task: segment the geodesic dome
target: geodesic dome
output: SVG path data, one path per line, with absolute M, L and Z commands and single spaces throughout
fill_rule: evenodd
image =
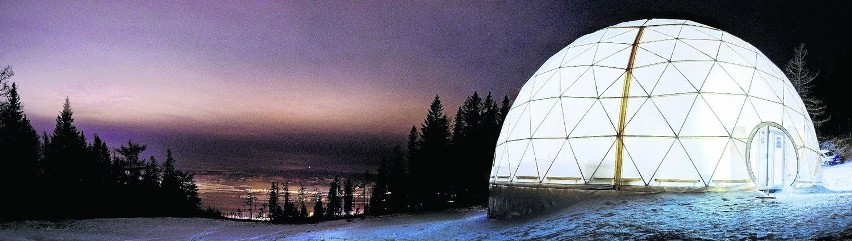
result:
M 801 99 L 785 74 L 754 46 L 724 31 L 688 20 L 650 19 L 621 23 L 581 37 L 548 59 L 522 87 L 505 120 L 497 143 L 490 181 L 492 185 L 527 186 L 615 185 L 619 186 L 720 188 L 749 186 L 756 187 L 780 187 L 811 184 L 818 174 L 820 160 L 814 127 Z

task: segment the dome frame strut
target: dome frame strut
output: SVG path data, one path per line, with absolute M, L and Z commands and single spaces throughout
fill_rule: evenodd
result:
M 632 47 L 626 70 L 620 106 L 618 129 L 616 135 L 616 152 L 615 169 L 613 181 L 613 189 L 618 190 L 621 185 L 623 164 L 624 146 L 624 133 L 626 125 L 627 106 L 629 102 L 628 100 L 630 88 L 632 73 L 634 66 L 636 54 L 646 26 L 640 26 L 636 36 L 632 45 Z

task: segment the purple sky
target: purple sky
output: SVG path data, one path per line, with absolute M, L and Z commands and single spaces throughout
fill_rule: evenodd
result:
M 407 2 L 292 1 L 268 2 L 242 1 L 201 2 L 109 1 L 0 1 L 0 65 L 12 65 L 27 114 L 39 132 L 49 132 L 66 96 L 70 98 L 78 126 L 88 134 L 99 133 L 114 147 L 130 139 L 150 145 L 149 155 L 162 156 L 168 146 L 176 151 L 180 165 L 191 169 L 288 170 L 311 167 L 332 170 L 373 170 L 377 155 L 393 144 L 402 144 L 411 125 L 420 125 L 433 95 L 440 94 L 451 117 L 465 96 L 477 91 L 513 97 L 533 72 L 551 55 L 582 34 L 624 21 L 649 17 L 672 17 L 689 19 L 725 29 L 761 48 L 774 62 L 783 64 L 797 42 L 809 42 L 817 63 L 839 46 L 837 38 L 825 38 L 826 18 L 841 17 L 849 5 L 804 8 L 790 3 L 767 6 L 753 2 L 710 3 L 701 1 L 673 4 L 663 4 L 640 1 L 614 3 L 599 1 L 551 2 L 534 1 L 470 3 L 413 1 Z M 851 52 L 848 44 L 840 46 L 839 56 Z M 833 69 L 822 72 L 830 80 Z
M 101 2 L 54 1 L 36 2 L 8 1 L 0 9 L 0 64 L 13 66 L 26 111 L 38 131 L 50 131 L 66 95 L 71 100 L 77 123 L 84 131 L 98 133 L 116 145 L 128 139 L 150 144 L 152 150 L 169 146 L 197 161 L 201 159 L 229 158 L 214 154 L 223 148 L 206 148 L 218 144 L 206 142 L 187 146 L 188 140 L 220 140 L 227 149 L 245 142 L 289 148 L 270 148 L 279 152 L 274 159 L 306 159 L 311 153 L 299 154 L 305 146 L 344 145 L 355 143 L 355 153 L 372 153 L 377 148 L 401 141 L 409 126 L 420 123 L 431 99 L 437 93 L 445 99 L 448 110 L 454 110 L 465 96 L 475 91 L 513 96 L 539 61 L 520 61 L 506 56 L 547 58 L 540 44 L 554 44 L 542 40 L 552 35 L 557 18 L 542 22 L 540 14 L 556 15 L 561 4 L 528 5 L 523 3 L 473 4 L 443 3 L 348 3 L 319 4 L 312 2 L 219 2 L 215 4 L 105 1 Z M 257 150 L 241 150 L 246 158 L 255 158 Z M 324 155 L 314 155 L 313 159 L 329 158 Z

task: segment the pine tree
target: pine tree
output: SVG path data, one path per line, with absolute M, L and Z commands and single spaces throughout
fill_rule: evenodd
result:
M 510 101 L 508 97 L 509 96 L 504 96 L 501 107 L 500 108 L 498 122 L 497 127 L 498 125 L 498 129 L 501 128 L 504 123 L 509 111 L 510 111 Z
M 14 72 L 10 66 L 7 66 L 0 71 L 0 97 L 2 97 L 6 95 L 8 90 L 8 79 L 10 79 L 13 75 L 14 77 Z M 4 104 L 6 104 L 1 101 L 0 102 L 0 107 L 1 109 Z
M 158 189 L 160 184 L 161 178 L 161 171 L 155 157 L 151 156 L 148 161 L 145 165 L 144 169 L 144 173 L 142 179 L 142 185 L 147 188 L 152 190 Z
M 132 190 L 138 189 L 141 185 L 142 176 L 144 167 L 144 163 L 140 160 L 140 154 L 147 149 L 147 146 L 128 141 L 126 145 L 121 146 L 115 150 L 118 154 L 122 156 L 122 161 L 125 165 L 123 172 L 126 174 L 123 184 Z
M 79 132 L 74 125 L 73 113 L 70 105 L 70 101 L 67 97 L 63 106 L 63 110 L 56 119 L 56 125 L 49 142 L 45 149 L 43 172 L 45 178 L 44 181 L 54 186 L 56 191 L 51 193 L 46 197 L 46 201 L 64 199 L 66 206 L 82 207 L 88 202 L 75 191 L 80 190 L 84 190 L 85 176 L 82 174 L 86 172 L 81 164 L 85 163 L 86 143 L 83 133 Z M 77 216 L 86 211 L 85 209 L 64 209 L 57 206 L 48 206 L 53 210 L 48 211 L 52 217 L 60 217 Z
M 456 127 L 457 131 L 453 133 L 453 146 L 455 162 L 457 167 L 452 169 L 451 175 L 457 177 L 451 185 L 454 192 L 459 195 L 458 199 L 465 205 L 471 198 L 473 185 L 478 181 L 473 177 L 479 172 L 477 169 L 482 161 L 482 153 L 488 152 L 487 147 L 484 143 L 486 140 L 485 134 L 488 133 L 483 130 L 483 120 L 482 116 L 484 112 L 482 100 L 476 91 L 471 96 L 467 98 L 457 113 Z
M 201 208 L 201 202 L 200 198 L 198 194 L 198 190 L 197 186 L 194 181 L 194 174 L 188 173 L 182 171 L 178 171 L 179 176 L 181 181 L 182 199 L 181 211 L 180 213 L 184 216 L 193 216 L 198 214 Z
M 406 209 L 408 198 L 408 183 L 406 171 L 405 155 L 400 146 L 396 145 L 392 150 L 390 160 L 390 166 L 387 189 L 390 193 L 388 204 L 388 208 L 390 212 L 401 212 Z
M 180 206 L 183 201 L 183 195 L 182 186 L 179 174 L 175 167 L 175 160 L 170 149 L 167 149 L 167 155 L 166 160 L 163 164 L 162 169 L 161 191 L 163 196 L 162 206 L 165 210 L 163 211 L 168 215 L 174 215 L 180 210 L 176 207 Z
M 370 203 L 371 211 L 373 215 L 380 215 L 388 213 L 388 194 L 389 167 L 389 161 L 387 157 L 382 157 L 380 163 L 377 173 L 376 177 L 375 184 L 371 193 Z
M 253 219 L 254 217 L 253 213 L 257 199 L 254 195 L 250 190 L 246 189 L 245 192 L 245 199 L 243 204 L 247 206 L 247 208 L 249 211 L 249 219 Z
M 95 171 L 98 178 L 97 180 L 102 188 L 107 188 L 107 184 L 114 181 L 111 176 L 110 167 L 111 169 L 111 157 L 109 151 L 109 149 L 106 144 L 98 135 L 94 135 L 93 142 L 88 148 L 94 161 L 96 165 L 96 169 Z
M 315 188 L 314 193 L 314 201 L 315 199 L 314 205 L 313 216 L 311 216 L 315 219 L 322 219 L 324 216 L 325 211 L 323 207 L 322 196 L 319 190 Z
M 162 178 L 160 186 L 163 206 L 165 215 L 170 216 L 190 216 L 197 215 L 200 211 L 201 202 L 198 193 L 198 189 L 192 174 L 181 171 L 175 168 L 175 160 L 170 149 L 167 149 L 167 155 L 166 160 L 162 166 Z M 134 151 L 139 149 L 139 145 L 128 145 L 129 147 L 124 149 L 130 151 Z
M 276 221 L 280 218 L 281 214 L 281 209 L 278 202 L 279 200 L 279 190 L 277 182 L 272 182 L 270 190 L 268 192 L 268 204 L 269 210 L 268 208 L 269 216 L 271 221 Z
M 145 216 L 159 216 L 162 210 L 156 210 L 155 203 L 161 199 L 160 190 L 161 170 L 155 158 L 151 156 L 145 165 L 142 180 L 142 190 L 140 199 L 140 203 L 145 206 L 141 210 Z
M 499 136 L 500 126 L 498 125 L 499 111 L 492 97 L 491 93 L 489 93 L 479 109 L 478 121 L 478 125 L 470 127 L 471 135 L 471 142 L 467 149 L 471 152 L 469 158 L 470 166 L 470 170 L 466 171 L 464 176 L 464 195 L 461 197 L 462 205 L 482 204 L 487 201 L 488 191 L 488 178 L 492 164 L 497 140 Z M 476 111 L 475 109 L 469 108 L 468 111 Z M 472 117 L 472 112 L 467 114 Z M 469 100 L 474 101 L 473 97 Z
M 343 204 L 344 202 L 343 208 L 344 216 L 348 216 L 352 215 L 353 208 L 354 194 L 354 190 L 353 183 L 351 179 L 346 179 L 344 183 L 344 187 L 343 190 L 344 194 L 343 199 Z
M 299 217 L 303 220 L 308 217 L 308 214 L 307 209 L 305 204 L 306 200 L 306 195 L 307 195 L 305 186 L 301 182 L 300 184 L 300 188 L 298 193 L 298 197 L 300 205 L 300 210 Z
M 340 188 L 340 184 L 339 177 L 335 177 L 330 184 L 328 194 L 328 202 L 326 212 L 327 212 L 327 216 L 331 218 L 338 217 L 341 211 L 341 205 Z
M 297 214 L 295 206 L 291 198 L 290 197 L 289 186 L 289 182 L 285 182 L 284 191 L 284 206 L 283 208 L 284 218 L 292 218 L 296 216 L 297 216 Z
M 430 175 L 436 175 L 443 172 L 450 164 L 447 158 L 447 151 L 450 138 L 449 121 L 443 111 L 443 106 L 438 95 L 436 96 L 431 104 L 425 120 L 421 127 L 421 137 L 420 148 L 417 160 L 417 164 L 412 166 L 420 169 L 416 171 L 417 176 L 412 178 L 412 183 L 416 185 L 415 189 L 418 195 L 415 200 L 422 202 L 425 207 L 431 209 L 440 209 L 444 207 L 448 198 L 449 188 L 449 184 L 446 178 L 434 178 Z
M 6 192 L 10 195 L 20 195 L 26 197 L 31 197 L 37 194 L 33 191 L 38 189 L 39 142 L 38 136 L 24 113 L 17 90 L 17 86 L 14 82 L 10 88 L 6 88 L 3 81 L 3 87 L 7 89 L 5 101 L 0 100 L 0 155 L 3 159 L 0 163 L 0 183 L 8 184 Z M 23 217 L 32 210 L 35 203 L 31 199 L 8 198 L 9 203 L 0 206 L 1 215 L 0 220 Z M 11 76 L 11 70 L 7 67 L 0 75 L 0 82 Z

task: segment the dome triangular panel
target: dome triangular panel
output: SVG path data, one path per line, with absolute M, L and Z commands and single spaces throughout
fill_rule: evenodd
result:
M 651 177 L 663 161 L 666 155 L 672 147 L 676 140 L 673 138 L 650 138 L 648 139 L 626 139 L 624 145 L 625 149 L 631 153 L 632 160 L 634 160 L 638 170 L 644 178 L 646 183 L 650 184 Z
M 636 136 L 670 136 L 674 138 L 675 134 L 666 120 L 665 120 L 652 101 L 647 101 L 641 104 L 641 108 L 632 116 L 630 118 L 625 128 L 625 135 Z
M 699 96 L 691 108 L 682 128 L 679 133 L 680 136 L 728 136 L 729 134 L 716 115 L 702 97 Z
M 604 160 L 608 153 L 614 146 L 615 142 L 615 138 L 611 137 L 599 137 L 597 138 L 594 137 L 590 138 L 576 139 L 570 140 L 574 150 L 582 150 L 583 155 L 577 155 L 577 161 L 580 165 L 579 169 L 583 173 L 583 177 L 585 181 L 589 182 Z
M 706 79 L 708 79 L 700 90 L 701 92 L 712 93 L 719 93 L 730 94 L 745 95 L 745 88 L 739 86 L 739 85 L 720 65 L 716 64 L 711 69 Z
M 588 67 L 577 79 L 577 80 L 570 84 L 562 95 L 572 97 L 591 97 L 595 98 L 598 96 L 594 72 L 593 69 L 595 67 Z
M 664 158 L 659 167 L 652 176 L 652 183 L 660 185 L 687 184 L 690 186 L 694 186 L 702 182 L 701 177 L 684 149 L 680 143 L 676 141 Z
M 533 127 L 533 131 L 532 138 L 558 138 L 567 136 L 567 133 L 563 131 L 553 131 L 556 130 L 565 130 L 562 108 L 559 99 L 545 99 L 547 100 L 542 100 L 531 103 L 532 111 L 542 111 L 546 115 L 538 115 L 542 117 L 535 117 L 532 119 Z
M 591 112 L 591 108 L 598 104 L 596 99 L 586 98 L 562 98 L 561 105 L 563 116 L 563 122 L 565 126 L 565 133 L 570 133 L 576 128 L 579 123 L 579 121 Z M 558 132 L 558 130 L 547 130 L 553 132 Z M 592 118 L 601 118 L 599 117 L 589 117 Z
M 715 63 L 712 61 L 688 61 L 686 62 L 673 62 L 672 64 L 692 85 L 696 89 L 701 89 L 711 69 Z
M 580 120 L 575 128 L 569 133 L 569 137 L 576 136 L 576 137 L 591 136 L 615 136 L 615 129 L 611 121 L 599 100 L 590 108 L 590 109 L 584 117 Z
M 542 75 L 538 75 L 542 84 L 538 88 L 533 94 L 531 98 L 533 100 L 539 99 L 546 98 L 558 97 L 561 93 L 560 88 L 561 81 L 560 80 L 560 76 L 558 72 L 552 72 Z
M 680 132 L 688 114 L 698 95 L 672 95 L 670 96 L 664 96 L 652 97 L 652 99 L 669 125 L 673 128 L 675 132 Z

